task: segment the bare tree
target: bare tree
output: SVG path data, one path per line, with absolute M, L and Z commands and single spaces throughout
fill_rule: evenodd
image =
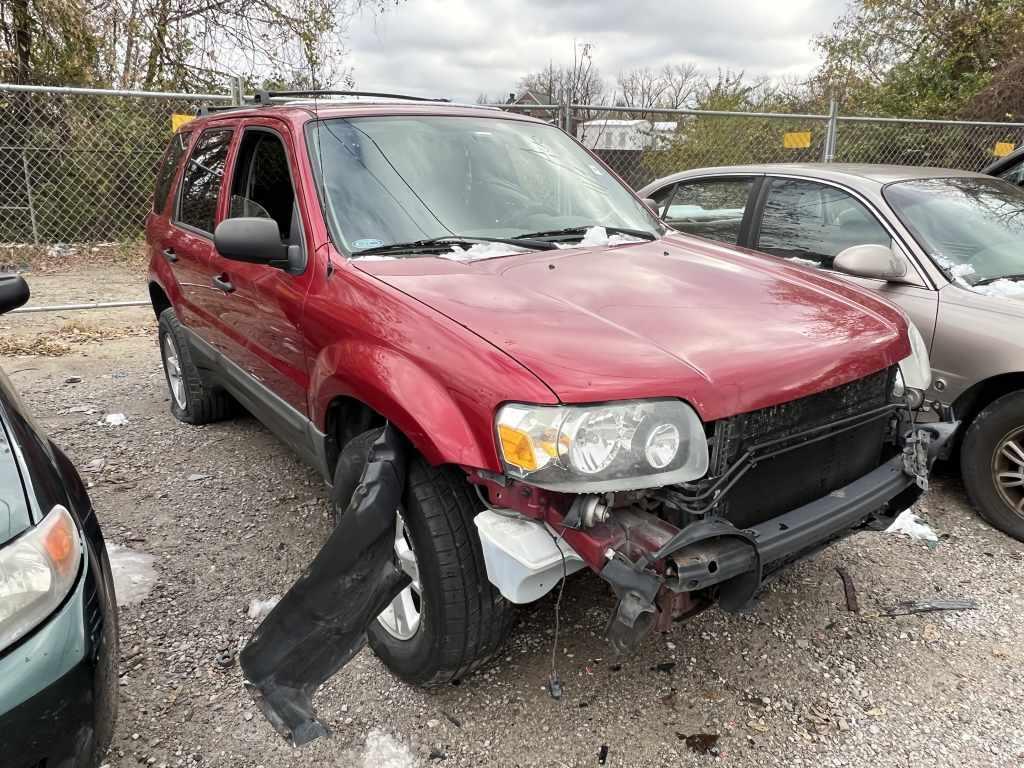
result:
M 660 75 L 664 86 L 659 105 L 671 109 L 693 108 L 702 83 L 702 78 L 696 66 L 690 63 L 666 64 L 662 69 Z
M 668 83 L 660 74 L 649 68 L 645 67 L 620 72 L 617 77 L 618 94 L 616 104 L 627 107 L 639 109 L 644 111 L 629 113 L 630 117 L 637 119 L 646 119 L 649 115 L 648 111 L 660 106 Z

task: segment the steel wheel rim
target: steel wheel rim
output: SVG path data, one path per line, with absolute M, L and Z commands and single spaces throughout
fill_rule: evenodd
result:
M 415 635 L 421 622 L 422 608 L 422 593 L 417 562 L 404 521 L 400 513 L 396 513 L 395 538 L 394 550 L 397 564 L 411 579 L 410 585 L 403 589 L 378 617 L 378 622 L 387 633 L 398 640 L 409 640 Z
M 1024 427 L 1019 427 L 1006 435 L 999 443 L 993 456 L 992 469 L 993 482 L 1002 500 L 1020 517 L 1024 517 Z
M 179 408 L 184 410 L 187 406 L 185 386 L 181 370 L 180 362 L 174 341 L 169 334 L 165 334 L 162 345 L 165 370 L 171 395 Z

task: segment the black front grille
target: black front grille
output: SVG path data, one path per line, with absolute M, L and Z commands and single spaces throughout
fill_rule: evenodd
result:
M 841 386 L 803 398 L 715 422 L 710 474 L 713 478 L 734 474 L 738 477 L 719 498 L 713 513 L 726 517 L 740 528 L 755 525 L 826 495 L 862 476 L 881 464 L 890 418 L 887 410 L 895 369 L 891 368 Z

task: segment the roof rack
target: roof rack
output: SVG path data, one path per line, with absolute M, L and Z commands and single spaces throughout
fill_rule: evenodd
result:
M 252 105 L 220 104 L 222 105 L 208 104 L 199 105 L 197 112 L 197 117 L 203 117 L 212 114 L 240 109 L 252 108 Z
M 450 102 L 448 98 L 429 98 L 400 94 L 347 90 L 312 90 L 271 91 L 265 90 L 257 90 L 255 94 L 255 105 L 269 105 L 274 97 L 290 97 L 347 96 L 385 98 L 422 102 Z

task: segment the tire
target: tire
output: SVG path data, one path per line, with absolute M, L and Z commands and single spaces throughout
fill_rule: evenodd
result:
M 401 546 L 397 534 L 404 526 L 405 540 L 414 552 L 419 574 L 418 624 L 409 637 L 401 637 L 385 626 L 387 610 L 367 630 L 369 645 L 391 672 L 409 684 L 432 688 L 456 681 L 483 665 L 498 652 L 511 626 L 515 608 L 488 581 L 479 539 L 473 520 L 481 507 L 462 471 L 452 467 L 432 467 L 418 454 L 410 457 L 406 487 L 396 523 L 396 552 Z M 382 430 L 375 428 L 352 439 L 344 448 L 337 464 L 331 502 L 336 515 L 344 511 L 360 479 L 370 447 Z
M 1016 485 L 1018 479 L 1024 482 L 1024 390 L 1002 396 L 984 408 L 968 427 L 961 451 L 961 472 L 969 497 L 982 516 L 995 527 L 1016 539 L 1024 541 L 1024 485 Z M 1001 474 L 1003 481 L 1002 485 L 996 477 Z
M 171 404 L 171 412 L 180 421 L 195 425 L 205 424 L 224 419 L 233 413 L 234 403 L 225 391 L 210 386 L 199 373 L 192 358 L 192 352 L 182 326 L 177 318 L 173 308 L 167 308 L 159 315 L 159 347 Z M 180 387 L 176 393 L 174 379 L 176 373 L 180 380 Z

